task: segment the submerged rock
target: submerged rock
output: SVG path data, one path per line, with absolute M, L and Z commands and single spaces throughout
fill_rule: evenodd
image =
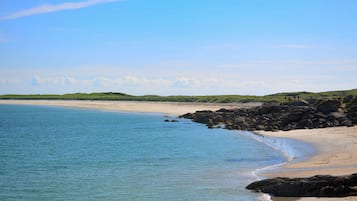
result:
M 177 122 L 179 121 L 175 119 L 169 120 L 170 119 L 165 119 L 164 122 L 174 122 L 172 123 Z

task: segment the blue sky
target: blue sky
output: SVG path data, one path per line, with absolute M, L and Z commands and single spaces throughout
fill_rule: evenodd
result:
M 0 5 L 0 94 L 15 93 L 27 94 L 32 93 L 53 93 L 57 94 L 79 92 L 115 91 L 138 95 L 148 94 L 171 95 L 246 94 L 253 95 L 261 95 L 285 91 L 317 91 L 336 90 L 357 88 L 357 1 L 351 0 L 218 0 L 55 0 L 1 0 Z

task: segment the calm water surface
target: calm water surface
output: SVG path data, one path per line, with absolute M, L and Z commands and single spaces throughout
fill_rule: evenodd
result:
M 219 129 L 210 130 L 203 125 L 193 123 L 187 120 L 180 120 L 176 123 L 170 123 L 164 122 L 165 117 L 157 114 L 141 114 L 109 112 L 51 107 L 8 105 L 0 105 L 0 200 L 5 201 L 24 200 L 28 201 L 51 200 L 89 200 L 150 201 L 249 201 L 258 199 L 258 195 L 245 190 L 244 186 L 255 179 L 252 175 L 252 171 L 257 168 L 281 162 L 285 159 L 277 152 L 248 137 L 235 132 Z

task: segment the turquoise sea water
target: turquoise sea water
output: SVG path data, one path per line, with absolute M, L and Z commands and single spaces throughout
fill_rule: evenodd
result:
M 260 195 L 252 193 L 244 189 L 245 185 L 256 179 L 251 172 L 256 169 L 281 162 L 285 160 L 280 153 L 261 143 L 236 131 L 229 131 L 221 129 L 208 129 L 203 125 L 181 119 L 175 123 L 164 122 L 165 117 L 159 114 L 144 114 L 124 113 L 37 106 L 0 105 L 0 200 L 5 201 L 24 200 L 28 201 L 51 200 L 90 200 L 151 201 L 249 201 L 259 199 Z

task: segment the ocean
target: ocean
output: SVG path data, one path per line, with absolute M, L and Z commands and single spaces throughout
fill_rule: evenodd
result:
M 176 122 L 164 122 L 166 118 L 173 119 L 175 117 L 166 117 L 160 114 L 127 113 L 42 106 L 0 105 L 0 201 L 14 201 L 23 200 L 30 201 L 51 200 L 130 201 L 248 201 L 264 199 L 261 194 L 252 193 L 243 187 L 256 179 L 254 170 L 286 161 L 286 157 L 276 150 L 254 139 L 243 132 L 220 129 L 207 129 L 205 125 L 194 123 L 189 120 L 180 119 Z

